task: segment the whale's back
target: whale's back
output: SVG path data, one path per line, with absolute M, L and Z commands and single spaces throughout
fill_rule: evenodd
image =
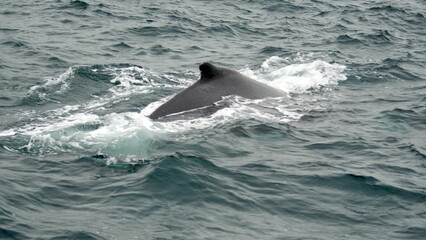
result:
M 167 115 L 204 107 L 211 105 L 216 102 L 221 100 L 223 96 L 235 95 L 250 99 L 257 99 L 271 97 L 278 97 L 285 96 L 285 93 L 268 85 L 261 83 L 230 69 L 217 67 L 210 63 L 204 63 L 199 66 L 200 72 L 200 79 L 195 83 L 186 89 L 179 93 L 155 110 L 150 116 L 151 119 L 157 119 Z

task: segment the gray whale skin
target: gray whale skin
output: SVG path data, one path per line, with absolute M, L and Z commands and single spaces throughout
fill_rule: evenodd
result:
M 200 65 L 199 67 L 201 74 L 200 79 L 192 85 L 179 93 L 159 107 L 148 117 L 152 119 L 158 119 L 168 115 L 181 112 L 213 105 L 216 102 L 220 101 L 224 96 L 235 95 L 250 99 L 258 99 L 270 97 L 278 97 L 287 96 L 284 92 L 254 80 L 237 72 L 237 71 L 225 68 L 217 67 L 210 63 L 206 62 Z

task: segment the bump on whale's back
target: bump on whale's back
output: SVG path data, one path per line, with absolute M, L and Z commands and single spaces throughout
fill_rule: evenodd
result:
M 217 67 L 210 63 L 206 62 L 203 62 L 199 67 L 200 72 L 201 76 L 200 79 L 211 79 L 218 75 L 218 71 L 219 71 Z
M 234 70 L 217 67 L 210 63 L 204 62 L 199 66 L 200 72 L 200 79 L 192 85 L 176 95 L 153 112 L 150 116 L 151 119 L 156 119 L 171 114 L 190 110 L 213 105 L 216 102 L 220 101 L 224 96 L 235 95 L 250 99 L 257 99 L 271 97 L 278 97 L 285 96 L 285 93 L 279 90 L 267 85 L 254 80 Z

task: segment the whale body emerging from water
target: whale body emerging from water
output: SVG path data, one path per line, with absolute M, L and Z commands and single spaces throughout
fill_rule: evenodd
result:
M 176 95 L 155 110 L 149 117 L 152 119 L 158 119 L 168 115 L 205 107 L 210 106 L 219 101 L 225 96 L 234 95 L 249 99 L 258 99 L 270 97 L 281 97 L 287 95 L 282 91 L 274 88 L 265 84 L 261 83 L 241 74 L 237 71 L 225 68 L 217 67 L 210 63 L 205 62 L 199 66 L 201 74 L 200 79 L 192 85 Z

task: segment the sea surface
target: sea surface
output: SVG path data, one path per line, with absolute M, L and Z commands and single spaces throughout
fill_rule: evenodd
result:
M 316 0 L 212 1 L 190 0 L 165 1 L 59 0 L 1 0 L 0 5 L 0 239 L 304 239 L 426 239 L 426 1 L 369 0 L 347 1 Z M 222 108 L 215 112 L 198 112 L 195 117 L 187 118 L 178 115 L 166 121 L 153 121 L 146 116 L 175 94 L 189 86 L 199 78 L 198 65 L 205 61 L 232 69 L 287 93 L 287 97 L 251 100 L 229 95 L 216 104 Z

